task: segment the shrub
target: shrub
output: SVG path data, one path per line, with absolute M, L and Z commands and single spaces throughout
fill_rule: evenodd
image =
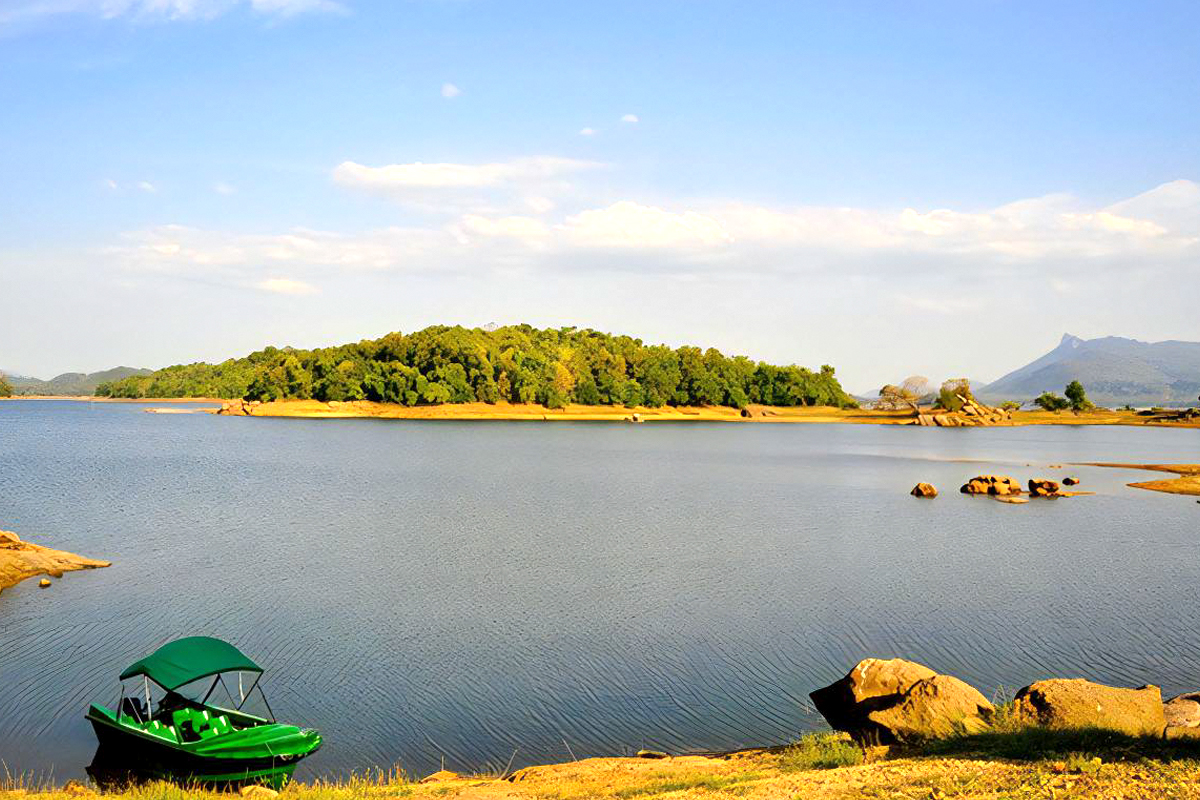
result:
M 784 771 L 801 771 L 817 769 L 828 769 L 863 764 L 864 754 L 861 748 L 842 734 L 823 733 L 806 735 L 785 749 L 780 758 L 780 769 Z

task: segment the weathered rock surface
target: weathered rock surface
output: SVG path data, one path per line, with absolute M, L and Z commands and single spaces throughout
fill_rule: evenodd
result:
M 966 494 L 1013 495 L 1018 495 L 1022 493 L 1020 485 L 1016 480 L 1008 476 L 982 475 L 971 479 L 959 489 Z
M 253 415 L 255 410 L 258 406 L 262 405 L 261 401 L 256 400 L 252 401 L 241 399 L 235 399 L 223 403 L 221 408 L 216 413 L 220 415 L 239 416 L 249 416 Z
M 1181 694 L 1165 702 L 1163 710 L 1167 727 L 1190 728 L 1200 728 L 1200 692 Z
M 1150 685 L 1135 689 L 1105 686 L 1082 679 L 1052 679 L 1037 682 L 1020 690 L 1014 698 L 1018 715 L 1046 726 L 1060 728 L 1103 728 L 1131 735 L 1162 736 L 1166 725 L 1160 687 Z
M 1030 495 L 1036 497 L 1055 497 L 1060 496 L 1060 486 L 1057 481 L 1046 479 L 1031 479 L 1027 482 Z
M 41 574 L 45 574 L 57 578 L 67 571 L 111 566 L 109 562 L 86 558 L 72 553 L 52 549 L 21 540 L 15 533 L 0 530 L 0 590 L 13 586 L 25 579 Z
M 978 730 L 992 709 L 991 704 L 970 686 L 953 677 L 940 675 L 928 667 L 902 659 L 864 659 L 840 680 L 810 694 L 815 706 L 834 729 L 844 731 L 860 741 L 883 744 L 921 740 L 948 735 L 961 727 Z
M 449 770 L 442 769 L 420 780 L 420 783 L 424 784 L 458 780 L 462 777 L 459 774 Z
M 1011 423 L 1012 410 L 994 408 L 984 405 L 973 399 L 958 395 L 964 401 L 960 410 L 955 412 L 941 411 L 934 413 L 920 413 L 912 424 L 923 426 L 952 427 L 1000 425 Z
M 920 482 L 911 490 L 911 494 L 916 497 L 923 498 L 932 498 L 936 497 L 938 493 L 936 488 L 931 484 L 923 482 Z
M 980 733 L 988 727 L 987 722 L 995 708 L 978 690 L 961 680 L 950 675 L 935 675 L 934 677 L 919 681 L 905 692 L 899 703 L 891 707 L 869 712 L 869 720 L 886 730 L 890 739 L 902 743 L 912 743 L 951 736 L 957 733 Z
M 1075 477 L 1069 476 L 1062 479 L 1062 484 L 1068 486 L 1073 486 L 1079 484 L 1079 479 Z

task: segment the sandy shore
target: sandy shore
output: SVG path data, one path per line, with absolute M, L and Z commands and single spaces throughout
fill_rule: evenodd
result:
M 1144 470 L 1173 473 L 1178 476 L 1174 478 L 1132 483 L 1127 484 L 1131 487 L 1174 494 L 1200 496 L 1200 464 L 1146 464 L 1112 463 L 1103 462 L 1086 464 L 1092 466 Z
M 512 420 L 631 421 L 636 414 L 638 421 L 719 421 L 726 422 L 908 425 L 914 423 L 914 415 L 907 411 L 884 411 L 811 406 L 787 407 L 750 406 L 748 417 L 733 407 L 663 407 L 659 408 L 607 406 L 571 405 L 564 409 L 548 409 L 537 404 L 469 403 L 413 407 L 365 401 L 327 403 L 315 400 L 280 400 L 246 407 L 250 416 L 309 418 L 366 418 L 432 420 Z M 1041 425 L 1116 425 L 1166 427 L 1200 427 L 1200 420 L 1178 421 L 1121 411 L 1099 411 L 1080 414 L 1028 411 L 1015 413 L 1011 420 L 998 424 L 1006 426 Z
M 67 571 L 105 567 L 110 566 L 111 562 L 92 559 L 64 551 L 56 550 L 21 540 L 15 533 L 0 530 L 0 591 L 13 586 L 25 579 L 43 574 L 57 578 Z

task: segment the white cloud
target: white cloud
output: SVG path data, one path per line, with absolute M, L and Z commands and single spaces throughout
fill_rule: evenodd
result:
M 621 121 L 625 123 L 635 124 L 639 122 L 639 117 L 634 114 L 630 113 L 622 116 Z
M 106 179 L 105 184 L 109 190 L 115 191 L 119 189 L 119 185 L 116 180 L 109 178 L 111 179 Z
M 448 163 L 425 163 L 419 162 L 370 167 L 350 161 L 343 162 L 333 172 L 334 181 L 350 186 L 378 189 L 493 187 L 504 183 L 542 180 L 560 177 L 602 166 L 594 162 L 550 156 L 539 156 L 515 159 L 510 161 L 475 165 Z
M 256 283 L 257 288 L 274 293 L 290 295 L 304 295 L 316 293 L 316 288 L 309 284 L 301 281 L 284 278 L 269 278 Z
M 225 182 L 218 181 L 213 186 L 213 191 L 219 194 L 228 196 L 236 193 L 238 189 L 234 186 Z
M 447 82 L 442 85 L 440 92 L 442 97 L 448 99 L 452 99 L 457 97 L 463 93 L 455 84 Z
M 652 248 L 706 246 L 727 244 L 733 239 L 717 220 L 694 211 L 674 212 L 629 201 L 621 201 L 604 208 L 587 210 L 567 218 L 559 227 L 574 243 L 594 247 L 648 247 Z
M 520 216 L 510 216 L 498 218 L 489 218 L 477 215 L 466 215 L 461 222 L 467 231 L 484 236 L 501 237 L 510 237 L 529 240 L 542 239 L 550 235 L 551 229 L 543 222 L 535 218 Z
M 592 136 L 596 134 L 595 128 L 588 127 L 584 127 L 579 131 L 579 135 L 584 136 Z
M 149 181 L 144 180 L 137 183 L 137 188 L 144 192 L 151 193 L 157 192 L 157 187 Z

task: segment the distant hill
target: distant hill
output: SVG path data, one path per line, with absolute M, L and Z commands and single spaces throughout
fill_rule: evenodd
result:
M 95 395 L 98 384 L 119 380 L 133 376 L 150 375 L 151 370 L 123 366 L 92 373 L 64 373 L 47 380 L 22 375 L 6 374 L 6 379 L 12 387 L 15 395 L 57 395 L 78 396 Z
M 1152 343 L 1117 337 L 1109 337 L 1087 340 L 1065 334 L 1057 347 L 1034 361 L 977 390 L 976 395 L 988 400 L 1030 400 L 1047 390 L 1061 394 L 1067 382 L 1078 380 L 1084 385 L 1091 401 L 1109 407 L 1130 404 L 1136 406 L 1194 406 L 1200 393 L 1200 342 L 1168 341 Z

